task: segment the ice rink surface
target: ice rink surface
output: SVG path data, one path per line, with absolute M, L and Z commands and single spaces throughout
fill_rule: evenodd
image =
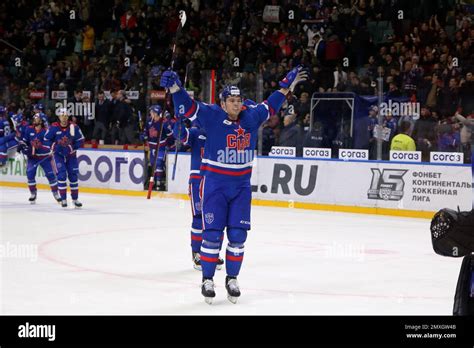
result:
M 37 205 L 29 205 L 27 189 L 0 187 L 1 230 L 0 237 L 0 314 L 130 314 L 153 315 L 165 314 L 284 315 L 451 315 L 454 295 L 461 259 L 444 258 L 433 253 L 429 231 L 429 220 L 255 206 L 252 211 L 252 229 L 247 240 L 243 267 L 239 279 L 242 295 L 236 306 L 227 300 L 224 286 L 225 270 L 217 271 L 215 279 L 217 295 L 212 306 L 205 303 L 200 293 L 201 273 L 192 268 L 189 231 L 190 223 L 189 201 L 172 199 L 136 197 L 82 194 L 83 209 L 62 208 L 54 201 L 50 192 L 39 190 Z

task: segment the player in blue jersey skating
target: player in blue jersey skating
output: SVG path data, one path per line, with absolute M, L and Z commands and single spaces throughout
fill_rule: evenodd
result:
M 45 145 L 44 137 L 47 131 L 43 120 L 39 114 L 35 114 L 32 121 L 32 125 L 23 130 L 22 140 L 21 143 L 24 147 L 23 151 L 27 156 L 27 173 L 28 185 L 31 195 L 29 199 L 30 203 L 34 204 L 36 202 L 37 194 L 36 182 L 35 179 L 38 167 L 41 166 L 49 182 L 53 196 L 59 202 L 61 202 L 61 198 L 58 193 L 58 185 L 56 175 L 53 169 L 53 158 L 52 158 L 50 146 Z
M 69 179 L 69 184 L 71 192 L 71 197 L 76 208 L 82 207 L 82 203 L 78 202 L 78 164 L 76 152 L 82 145 L 84 141 L 84 137 L 79 127 L 70 121 L 67 109 L 63 108 L 58 110 L 58 115 L 60 122 L 53 123 L 44 136 L 46 146 L 51 145 L 51 149 L 54 154 L 54 162 L 57 171 L 58 187 L 61 198 L 61 207 L 67 207 L 67 185 L 66 180 Z
M 162 109 L 160 105 L 152 105 L 150 108 L 150 117 L 146 120 L 145 128 L 141 136 L 142 140 L 148 141 L 150 152 L 150 163 L 152 168 L 155 168 L 154 174 L 154 183 L 160 186 L 160 190 L 164 190 L 164 185 L 163 181 L 165 173 L 165 163 L 167 146 L 172 136 L 172 130 L 170 121 L 165 118 L 162 112 Z M 155 154 L 158 148 L 158 155 Z M 161 139 L 158 139 L 159 135 Z M 155 164 L 155 158 L 157 163 Z
M 191 120 L 197 119 L 206 131 L 207 137 L 201 167 L 202 180 L 201 189 L 201 199 L 203 222 L 202 244 L 200 251 L 203 277 L 200 291 L 209 305 L 215 296 L 213 276 L 214 277 L 223 232 L 226 227 L 228 243 L 226 250 L 226 276 L 225 285 L 229 300 L 234 304 L 241 293 L 237 281 L 244 255 L 244 244 L 247 238 L 247 232 L 250 228 L 251 194 L 250 179 L 259 126 L 280 109 L 289 91 L 294 89 L 296 84 L 307 79 L 307 73 L 299 67 L 290 71 L 280 83 L 281 89 L 272 93 L 266 101 L 256 105 L 244 106 L 239 88 L 232 86 L 227 86 L 220 95 L 221 105 L 212 105 L 192 100 L 183 88 L 176 72 L 169 70 L 163 73 L 160 84 L 172 93 L 176 114 L 183 115 Z
M 188 193 L 190 198 L 192 211 L 191 240 L 193 267 L 198 270 L 202 270 L 200 256 L 200 250 L 202 242 L 202 216 L 200 192 L 200 186 L 202 178 L 200 171 L 202 157 L 204 153 L 204 149 L 206 138 L 206 132 L 200 127 L 198 122 L 194 122 L 190 128 L 186 128 L 182 118 L 175 123 L 173 130 L 173 135 L 177 140 L 179 137 L 182 144 L 191 148 L 191 164 L 189 180 L 189 186 Z M 221 258 L 218 258 L 217 265 L 217 269 L 221 269 L 224 262 Z

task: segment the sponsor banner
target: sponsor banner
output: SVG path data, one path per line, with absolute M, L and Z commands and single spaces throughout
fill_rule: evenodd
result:
M 421 162 L 422 158 L 421 151 L 390 151 L 390 161 L 407 162 Z
M 294 147 L 274 146 L 273 145 L 271 151 L 269 155 L 271 156 L 280 157 L 296 157 L 296 148 Z
M 135 151 L 109 151 L 85 149 L 80 149 L 78 153 L 79 172 L 78 179 L 86 187 L 120 189 L 127 190 L 135 190 L 139 191 L 143 190 L 144 160 L 143 152 Z
M 168 155 L 167 158 L 167 191 L 171 193 L 188 193 L 188 184 L 190 172 L 191 158 L 190 153 L 178 153 L 176 171 L 174 180 L 172 180 L 173 166 L 174 166 L 175 158 L 174 153 L 172 156 Z
M 290 159 L 258 157 L 251 179 L 253 198 L 289 202 L 303 202 L 336 205 L 427 211 L 432 212 L 446 207 L 454 209 L 470 210 L 472 205 L 472 177 L 470 165 L 455 165 L 449 166 L 432 164 L 373 162 L 353 162 L 333 160 L 309 160 L 301 158 Z M 189 174 L 189 164 L 180 155 L 177 167 L 175 182 L 168 180 L 168 185 L 172 193 L 187 193 L 187 182 Z M 168 161 L 168 177 L 171 178 L 172 166 Z
M 369 160 L 369 154 L 368 150 L 348 149 L 339 149 L 339 159 L 346 160 Z
M 279 23 L 279 16 L 280 6 L 268 5 L 264 6 L 263 19 L 264 22 Z
M 163 90 L 151 90 L 150 93 L 150 99 L 164 100 L 165 98 L 165 91 Z
M 52 99 L 67 99 L 68 97 L 68 92 L 66 91 L 52 91 Z
M 139 91 L 131 90 L 130 91 L 126 91 L 125 93 L 127 98 L 132 100 L 136 100 L 139 99 Z
M 330 159 L 332 154 L 332 149 L 330 148 L 310 148 L 304 147 L 303 150 L 303 157 L 306 158 L 328 159 Z
M 460 164 L 464 163 L 464 153 L 444 152 L 431 152 L 430 157 L 430 162 L 435 163 L 455 163 Z
M 29 98 L 32 99 L 43 99 L 45 96 L 45 91 L 32 91 L 31 93 L 30 91 Z
M 104 92 L 104 95 L 106 99 L 111 100 L 112 100 L 112 96 L 111 91 L 106 90 L 102 91 Z
M 79 187 L 104 188 L 143 191 L 143 177 L 144 163 L 143 152 L 137 151 L 111 151 L 87 149 L 80 149 L 77 154 L 79 166 L 79 171 L 78 175 L 79 183 Z M 0 181 L 19 182 L 27 183 L 26 172 L 26 164 L 22 155 L 19 154 L 14 158 L 9 159 L 6 166 L 0 170 Z M 42 184 L 49 184 L 41 167 L 39 167 L 37 173 L 36 182 Z

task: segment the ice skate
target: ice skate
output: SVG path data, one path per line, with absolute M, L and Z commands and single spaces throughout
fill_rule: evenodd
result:
M 67 206 L 67 200 L 61 200 L 61 207 L 66 208 Z
M 219 257 L 217 263 L 216 268 L 217 270 L 221 270 L 223 266 L 224 262 L 224 260 L 223 259 Z
M 73 205 L 74 203 L 75 208 L 80 208 L 82 207 L 82 203 L 77 200 L 73 200 Z
M 59 193 L 55 192 L 54 191 L 53 195 L 55 199 L 58 203 L 62 203 L 60 202 L 62 201 L 60 196 Z
M 214 283 L 212 279 L 208 279 L 204 278 L 202 284 L 201 288 L 201 292 L 205 299 L 205 303 L 212 304 L 214 298 L 216 294 L 215 295 L 214 287 Z
M 29 201 L 31 204 L 35 204 L 36 203 L 37 193 L 35 192 L 33 193 L 31 193 L 31 195 L 29 199 Z
M 234 304 L 236 304 L 238 299 L 239 296 L 240 298 L 240 291 L 238 283 L 236 277 L 227 276 L 225 286 L 228 294 L 227 297 L 230 302 Z
M 200 254 L 197 252 L 192 252 L 193 268 L 199 271 L 203 270 L 202 269 L 200 259 Z

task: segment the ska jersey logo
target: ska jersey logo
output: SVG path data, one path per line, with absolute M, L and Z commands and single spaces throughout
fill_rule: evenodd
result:
M 41 147 L 42 143 L 39 139 L 35 138 L 37 139 L 33 139 L 31 142 L 31 146 L 35 148 L 35 149 L 39 149 Z
M 387 169 L 383 169 L 381 174 L 380 169 L 372 168 L 372 179 L 370 188 L 368 191 L 368 199 L 382 200 L 389 201 L 398 201 L 402 199 L 404 194 L 404 189 L 405 183 L 402 177 L 409 171 L 404 169 L 397 170 Z
M 62 146 L 66 146 L 70 145 L 70 141 L 69 136 L 68 138 L 65 134 L 63 137 L 59 139 L 58 144 Z
M 207 224 L 212 224 L 212 223 L 214 220 L 214 214 L 212 213 L 206 213 L 205 216 L 205 220 Z
M 245 129 L 243 129 L 239 124 L 239 128 L 238 128 L 234 130 L 237 134 L 228 134 L 227 137 L 227 148 L 232 149 L 237 149 L 237 151 L 242 151 L 249 147 L 250 147 L 250 143 L 251 135 L 250 133 L 245 133 Z
M 152 138 L 156 138 L 158 135 L 158 131 L 155 127 L 151 127 L 149 130 L 149 137 Z

